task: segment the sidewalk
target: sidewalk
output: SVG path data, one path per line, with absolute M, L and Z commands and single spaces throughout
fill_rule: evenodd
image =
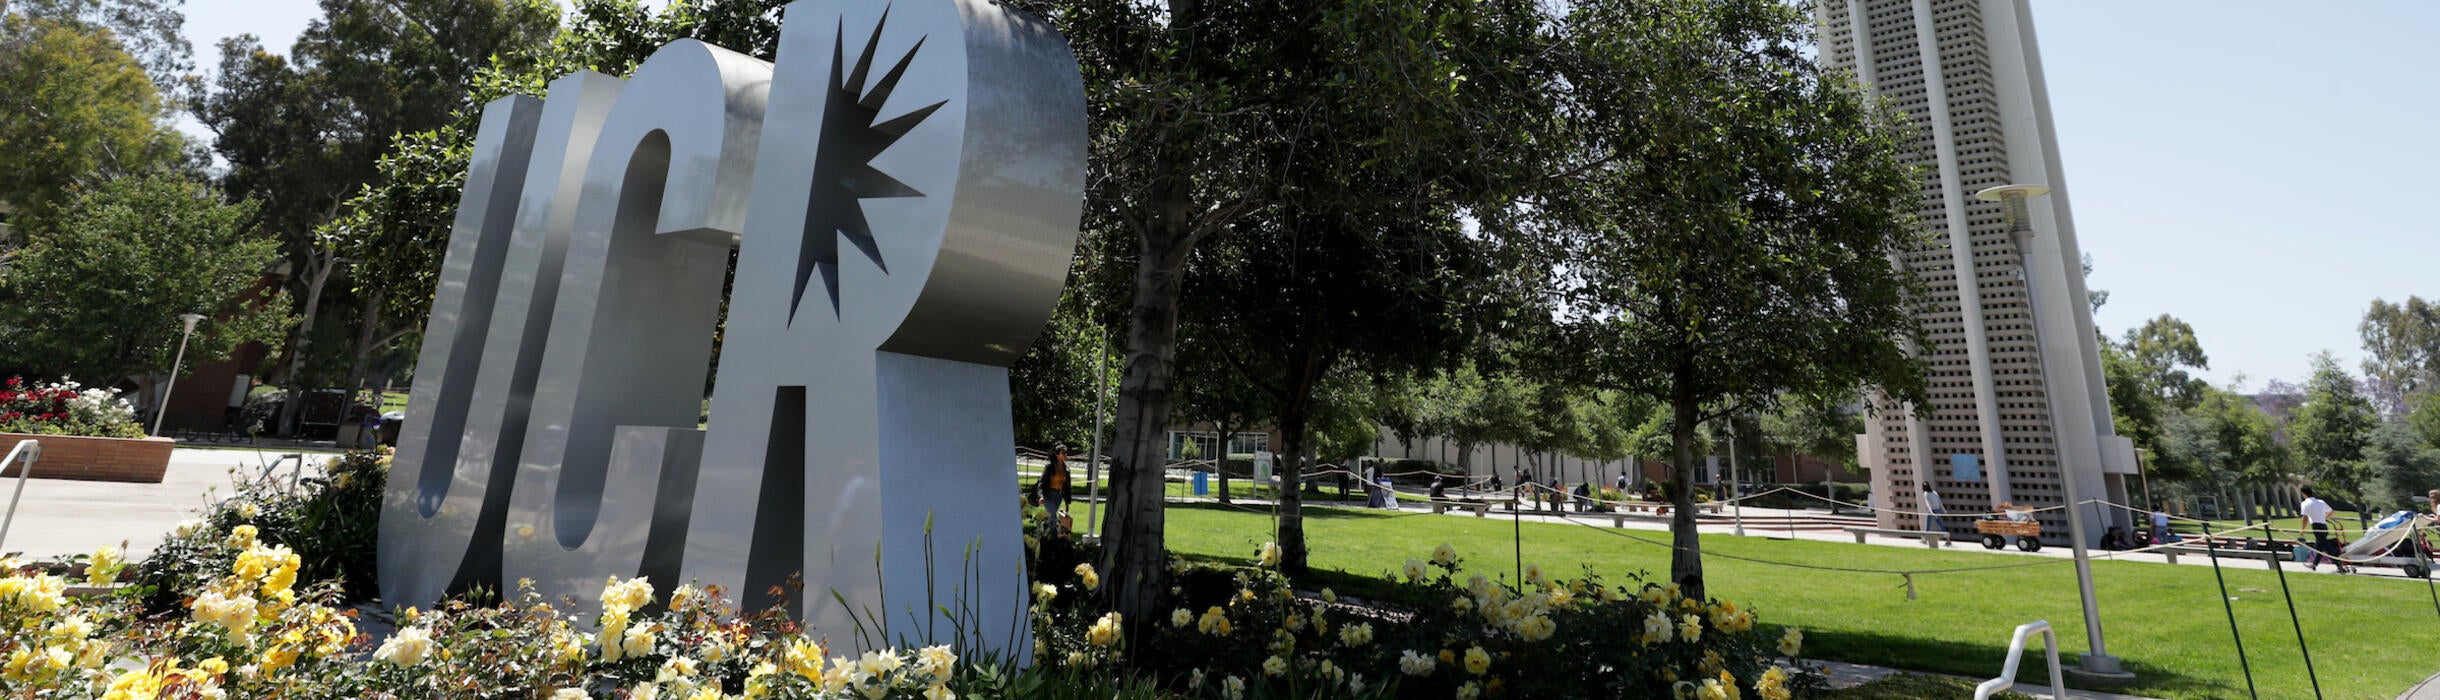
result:
M 36 477 L 25 481 L 24 491 L 0 552 L 21 552 L 33 558 L 89 553 L 104 544 L 124 544 L 131 561 L 150 552 L 179 522 L 196 516 L 205 506 L 228 496 L 233 487 L 233 469 L 256 475 L 263 464 L 280 458 L 282 450 L 194 449 L 182 447 L 174 450 L 163 483 L 151 484 L 57 480 Z M 331 455 L 306 452 L 308 477 Z M 0 480 L 0 490 L 15 491 L 17 479 Z
M 1817 665 L 1829 679 L 1830 687 L 1834 689 L 1850 687 L 1900 674 L 1927 675 L 1943 675 L 1831 661 L 1810 661 L 1809 664 Z M 2146 697 L 2070 688 L 2066 697 L 2076 700 L 2153 700 Z M 2057 698 L 2049 686 L 2018 683 L 2008 691 L 2043 698 Z M 1966 678 L 1970 682 L 1978 683 L 1986 679 Z

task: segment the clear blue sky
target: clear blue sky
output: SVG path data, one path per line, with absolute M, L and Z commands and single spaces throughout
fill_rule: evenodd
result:
M 2309 354 L 2329 348 L 2352 370 L 2362 355 L 2355 327 L 2372 298 L 2440 297 L 2440 234 L 2432 189 L 2440 182 L 2440 142 L 2430 132 L 2440 121 L 2440 41 L 2440 3 L 2036 0 L 2034 15 L 2080 243 L 2096 262 L 2090 284 L 2113 293 L 2095 323 L 2114 337 L 2156 315 L 2169 313 L 2192 323 L 2213 364 L 2205 376 L 2222 383 L 2242 373 L 2257 390 L 2269 378 L 2303 379 Z
M 2205 377 L 2224 383 L 2242 374 L 2255 389 L 2271 378 L 2302 380 L 2311 353 L 2332 349 L 2352 370 L 2361 354 L 2355 326 L 2372 298 L 2440 297 L 2440 209 L 2420 203 L 2440 199 L 2440 137 L 2440 40 L 2440 3 L 2409 0 L 2320 4 L 2264 0 L 2034 0 L 2034 13 L 2080 242 L 2097 264 L 2090 284 L 2113 293 L 2095 322 L 2113 337 L 2153 316 L 2169 313 L 2192 323 L 2213 363 Z M 188 0 L 188 28 L 202 66 L 217 63 L 214 41 L 238 33 L 254 33 L 281 52 L 319 11 L 313 0 Z

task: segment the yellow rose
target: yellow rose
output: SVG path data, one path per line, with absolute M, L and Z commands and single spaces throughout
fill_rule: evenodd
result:
M 1491 662 L 1489 654 L 1479 646 L 1469 647 L 1465 654 L 1464 668 L 1470 673 L 1478 676 L 1487 673 Z

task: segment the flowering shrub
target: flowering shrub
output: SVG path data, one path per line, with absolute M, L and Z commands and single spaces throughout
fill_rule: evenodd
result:
M 29 384 L 21 378 L 11 377 L 0 390 L 0 432 L 46 435 L 128 438 L 144 438 L 145 432 L 128 402 L 114 397 L 110 391 L 99 387 L 86 389 L 76 382 L 64 379 L 60 382 Z
M 1173 570 L 1175 608 L 1157 620 L 1132 621 L 1101 610 L 1103 575 L 1092 566 L 1093 548 L 1037 513 L 1026 542 L 1034 563 L 1032 664 L 939 646 L 834 655 L 833 640 L 776 612 L 740 613 L 716 589 L 660 588 L 644 579 L 604 581 L 599 610 L 562 609 L 522 584 L 486 605 L 455 599 L 428 610 L 407 609 L 387 623 L 363 621 L 340 583 L 316 569 L 317 549 L 338 543 L 315 537 L 295 514 L 356 487 L 379 490 L 385 455 L 369 453 L 340 460 L 325 483 L 294 497 L 249 488 L 174 535 L 176 567 L 145 561 L 138 590 L 86 599 L 68 597 L 69 582 L 108 583 L 128 565 L 113 547 L 49 570 L 0 561 L 0 698 L 437 698 L 441 697 L 948 700 L 956 698 L 1348 698 L 1664 698 L 1785 700 L 1819 687 L 1820 678 L 1798 664 L 1802 633 L 1758 628 L 1754 612 L 1726 602 L 1687 600 L 1666 584 L 1612 585 L 1595 576 L 1564 577 L 1530 566 L 1515 583 L 1474 575 L 1457 580 L 1464 560 L 1448 545 L 1406 563 L 1375 602 L 1342 598 L 1330 589 L 1299 593 L 1275 570 L 1279 550 L 1267 543 L 1255 552 L 1258 566 L 1182 565 Z
M 236 478 L 234 493 L 210 507 L 201 517 L 180 524 L 138 567 L 132 581 L 149 595 L 149 606 L 157 612 L 177 605 L 181 595 L 227 568 L 244 550 L 232 546 L 225 535 L 241 525 L 252 528 L 259 540 L 288 547 L 301 557 L 304 580 L 333 582 L 345 601 L 369 600 L 377 594 L 376 555 L 380 504 L 391 459 L 391 448 L 344 453 L 325 464 L 322 476 L 304 478 L 293 493 L 286 478 Z
M 1476 574 L 1455 580 L 1463 559 L 1445 543 L 1424 559 L 1411 559 L 1394 575 L 1393 600 L 1357 605 L 1325 588 L 1316 595 L 1298 595 L 1270 568 L 1272 544 L 1257 551 L 1259 569 L 1188 567 L 1176 570 L 1178 607 L 1151 632 L 1143 662 L 1196 695 L 1233 700 L 1251 697 L 1544 698 L 1681 697 L 1717 700 L 1751 695 L 1766 700 L 1785 700 L 1822 682 L 1796 662 L 1802 633 L 1761 631 L 1752 612 L 1729 602 L 1684 599 L 1672 585 L 1615 586 L 1591 574 L 1570 580 L 1530 565 L 1516 584 Z

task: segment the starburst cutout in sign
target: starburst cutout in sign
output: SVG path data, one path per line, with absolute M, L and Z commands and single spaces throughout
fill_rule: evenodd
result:
M 947 103 L 943 100 L 886 121 L 878 121 L 880 112 L 929 37 L 920 38 L 880 76 L 871 75 L 888 14 L 886 7 L 851 69 L 845 56 L 844 21 L 838 26 L 823 112 L 791 308 L 791 323 L 801 313 L 812 277 L 819 272 L 835 318 L 840 314 L 840 251 L 842 238 L 861 252 L 886 275 L 889 269 L 874 240 L 875 232 L 863 209 L 862 199 L 917 197 L 926 195 L 872 166 L 873 160 Z

